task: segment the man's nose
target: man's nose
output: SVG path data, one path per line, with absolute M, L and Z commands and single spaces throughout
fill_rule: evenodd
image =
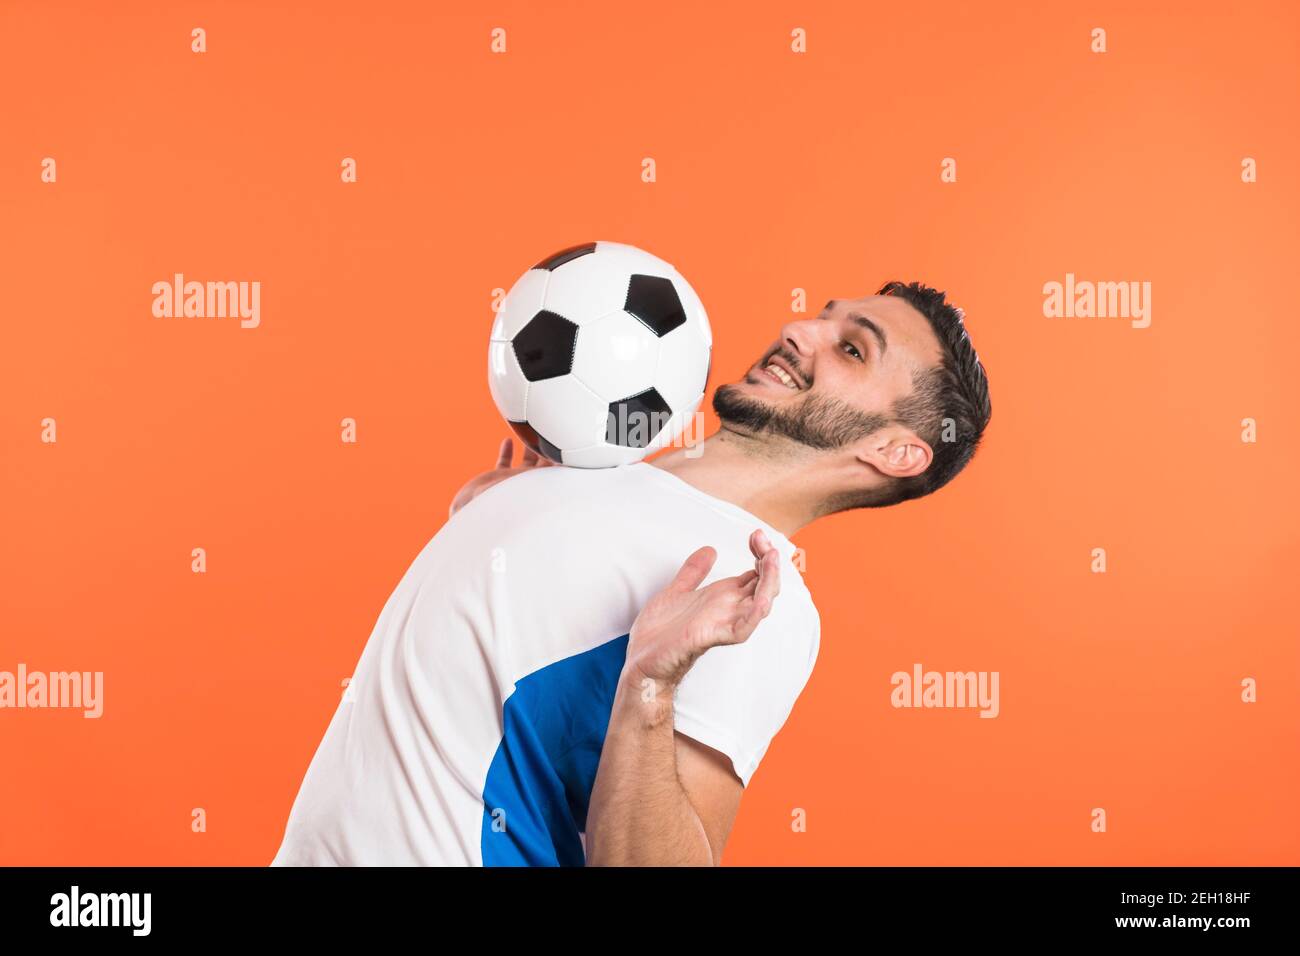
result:
M 794 352 L 802 359 L 810 358 L 814 352 L 816 344 L 816 320 L 806 319 L 789 321 L 781 328 L 782 346 Z

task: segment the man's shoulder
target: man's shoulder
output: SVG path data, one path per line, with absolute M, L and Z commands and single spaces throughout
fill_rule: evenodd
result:
M 616 534 L 640 540 L 646 549 L 686 557 L 694 548 L 707 544 L 717 546 L 724 566 L 735 565 L 737 555 L 747 554 L 747 538 L 753 528 L 707 499 L 663 479 L 658 469 L 646 462 L 606 469 L 582 469 L 564 466 L 537 468 L 512 477 L 487 489 L 457 513 L 477 524 L 516 531 L 539 525 L 552 533 L 562 531 L 575 537 Z
M 647 480 L 646 465 L 623 466 L 618 468 L 590 469 L 555 465 L 530 469 L 499 482 L 482 492 L 464 510 L 479 502 L 490 503 L 500 508 L 522 503 L 532 507 L 543 506 L 548 510 L 571 511 L 576 514 L 592 510 L 601 503 L 617 504 L 634 513 L 646 511 L 652 502 L 677 500 L 669 489 L 656 482 Z
M 800 648 L 807 656 L 806 669 L 810 672 L 819 651 L 821 624 L 820 613 L 800 570 L 792 561 L 783 562 L 780 591 L 773 604 L 773 608 L 769 618 L 775 620 L 786 635 L 786 640 L 798 642 Z

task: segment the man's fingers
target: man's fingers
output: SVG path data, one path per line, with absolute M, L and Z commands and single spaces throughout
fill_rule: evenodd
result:
M 738 596 L 743 597 L 753 592 L 760 573 L 756 570 L 752 569 L 739 575 L 714 581 L 706 590 L 719 598 L 734 598 Z
M 766 536 L 761 530 L 755 530 L 751 535 L 749 540 L 751 552 L 756 556 L 755 567 L 759 580 L 759 591 L 762 591 L 764 581 L 768 582 L 769 587 L 776 587 L 767 596 L 773 599 L 779 591 L 779 553 Z
M 760 567 L 752 594 L 743 598 L 737 606 L 737 618 L 732 628 L 732 642 L 737 643 L 745 640 L 750 636 L 761 620 L 767 616 L 779 591 L 779 563 L 774 549 L 759 560 Z
M 737 642 L 747 640 L 762 620 L 770 613 L 772 605 L 770 601 L 761 601 L 756 596 L 745 601 L 746 613 L 733 629 L 733 640 Z
M 779 593 L 780 587 L 779 554 L 772 548 L 760 561 L 758 584 L 755 593 L 755 597 L 765 599 L 769 605 Z
M 513 455 L 513 442 L 510 437 L 506 437 L 502 442 L 500 447 L 495 469 L 505 469 L 511 466 Z
M 703 546 L 689 556 L 668 586 L 669 590 L 682 591 L 693 591 L 703 580 L 712 568 L 717 558 L 717 551 L 712 546 Z
M 540 454 L 530 448 L 526 450 L 521 463 L 521 468 L 533 468 L 550 466 L 556 464 L 551 459 Z
M 748 639 L 761 621 L 767 616 L 771 609 L 771 603 L 759 603 L 759 599 L 755 597 L 745 598 L 740 607 L 740 615 L 732 625 L 731 643 L 740 643 Z

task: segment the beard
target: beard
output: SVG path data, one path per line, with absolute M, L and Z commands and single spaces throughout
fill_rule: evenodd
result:
M 839 449 L 890 424 L 886 417 L 863 412 L 838 399 L 809 394 L 798 404 L 777 406 L 745 394 L 733 385 L 723 385 L 715 391 L 712 402 L 713 409 L 723 423 L 752 434 L 779 436 L 817 450 Z

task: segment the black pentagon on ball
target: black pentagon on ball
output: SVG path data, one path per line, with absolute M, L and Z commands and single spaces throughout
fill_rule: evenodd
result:
M 635 274 L 630 277 L 624 310 L 635 317 L 650 329 L 657 336 L 661 337 L 686 322 L 686 314 L 671 280 L 663 277 Z
M 508 421 L 508 424 L 525 445 L 533 451 L 547 458 L 556 463 L 562 463 L 562 453 L 559 448 L 545 439 L 530 425 L 526 422 L 520 422 Z
M 610 403 L 608 412 L 606 442 L 623 447 L 640 448 L 647 447 L 663 428 L 672 414 L 671 409 L 655 388 L 650 388 L 635 395 Z
M 555 253 L 536 264 L 533 268 L 551 271 L 568 262 L 579 257 L 594 252 L 596 248 L 595 241 L 566 248 Z
M 569 373 L 572 367 L 578 329 L 576 324 L 552 311 L 541 310 L 513 337 L 512 346 L 524 376 L 530 382 L 553 378 Z

